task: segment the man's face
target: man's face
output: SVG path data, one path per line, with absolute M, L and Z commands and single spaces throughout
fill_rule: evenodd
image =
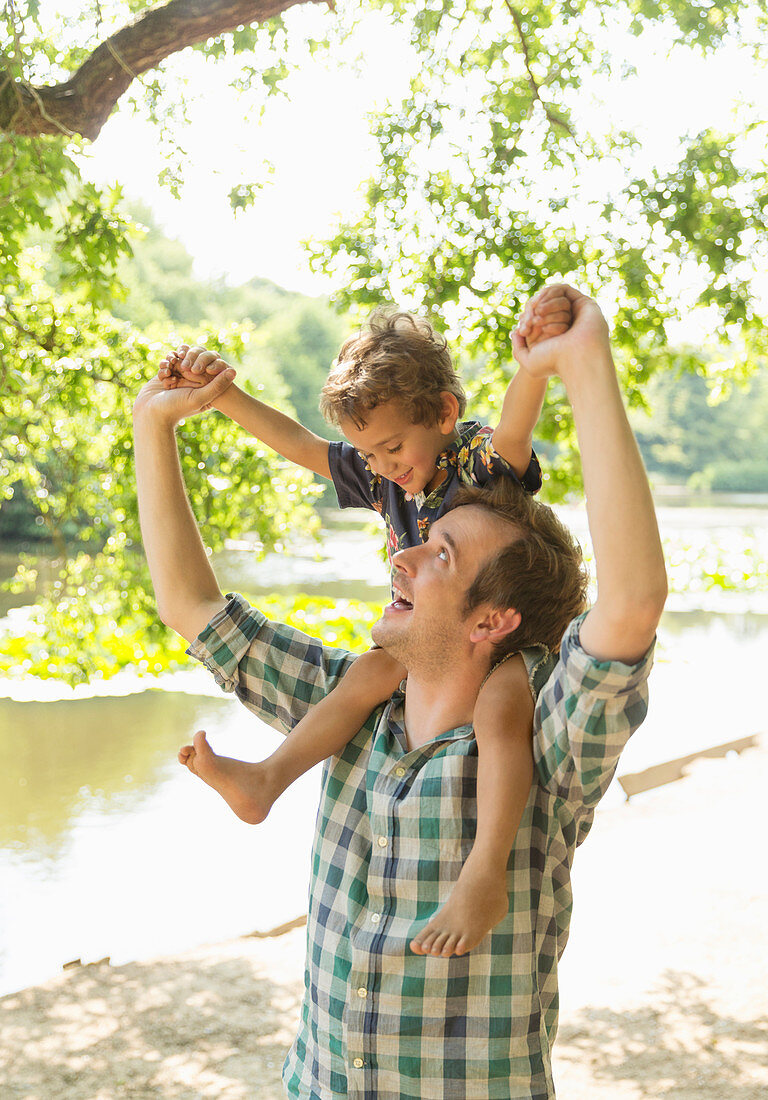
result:
M 374 625 L 371 634 L 374 641 L 402 663 L 411 673 L 443 669 L 466 657 L 474 615 L 466 616 L 464 612 L 466 593 L 481 566 L 515 538 L 515 529 L 483 507 L 467 505 L 452 510 L 432 524 L 427 543 L 398 552 L 393 559 L 396 572 L 393 581 L 396 599 L 384 609 L 383 617 Z
M 405 408 L 398 401 L 388 401 L 367 412 L 365 425 L 359 429 L 351 419 L 345 418 L 340 425 L 344 435 L 370 465 L 373 472 L 397 484 L 408 494 L 413 495 L 428 488 L 435 476 L 437 458 L 453 439 L 456 415 L 449 415 L 434 426 L 412 423 Z

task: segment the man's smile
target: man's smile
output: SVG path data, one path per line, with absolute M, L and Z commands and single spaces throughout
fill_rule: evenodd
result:
M 413 605 L 406 595 L 402 588 L 397 581 L 393 581 L 393 586 L 394 598 L 392 602 L 385 610 L 390 609 L 397 611 L 412 611 Z

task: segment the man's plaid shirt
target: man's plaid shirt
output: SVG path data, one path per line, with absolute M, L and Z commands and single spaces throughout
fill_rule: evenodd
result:
M 537 702 L 534 723 L 535 778 L 509 862 L 509 914 L 469 955 L 445 959 L 412 954 L 408 942 L 446 899 L 472 846 L 475 831 L 477 750 L 471 727 L 462 726 L 408 752 L 403 727 L 403 694 L 378 709 L 340 755 L 325 763 L 312 857 L 304 997 L 299 1031 L 283 1067 L 288 1096 L 311 1100 L 350 1096 L 362 1100 L 539 1100 L 554 1096 L 549 1056 L 558 1021 L 557 963 L 567 941 L 571 909 L 570 868 L 575 849 L 588 833 L 596 804 L 606 790 L 625 742 L 645 717 L 651 653 L 636 666 L 592 660 L 579 645 L 577 619 L 566 633 L 559 659 L 533 649 L 524 652 Z M 274 624 L 236 595 L 188 651 L 212 671 L 218 683 L 270 724 L 287 730 L 336 685 L 354 657 L 282 624 Z

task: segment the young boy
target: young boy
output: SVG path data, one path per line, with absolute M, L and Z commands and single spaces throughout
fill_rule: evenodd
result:
M 532 434 L 542 406 L 546 384 L 520 370 L 507 388 L 497 429 L 459 421 L 467 402 L 444 341 L 427 322 L 408 315 L 374 316 L 367 331 L 346 341 L 321 393 L 321 411 L 350 441 L 338 444 L 323 439 L 232 385 L 215 406 L 285 457 L 333 481 L 341 507 L 366 506 L 378 510 L 387 523 L 394 610 L 410 606 L 398 586 L 396 551 L 426 541 L 431 522 L 440 516 L 461 482 L 484 485 L 495 476 L 514 476 L 531 493 L 540 487 L 540 468 L 531 447 Z M 495 667 L 480 691 L 472 720 L 478 747 L 476 840 L 448 899 L 410 944 L 415 954 L 460 955 L 474 948 L 508 911 L 506 872 L 510 852 L 531 786 L 533 767 L 530 735 L 534 704 L 525 660 L 518 653 Z M 309 767 L 340 751 L 378 705 L 393 693 L 405 671 L 381 649 L 359 656 L 337 688 L 297 724 L 274 755 L 256 765 L 213 754 L 202 730 L 179 752 L 179 760 L 221 794 L 239 817 L 250 823 L 262 822 L 278 795 Z M 166 386 L 200 385 L 228 366 L 213 351 L 183 346 L 161 363 L 159 373 Z M 527 346 L 568 330 L 571 304 L 554 288 L 535 296 Z

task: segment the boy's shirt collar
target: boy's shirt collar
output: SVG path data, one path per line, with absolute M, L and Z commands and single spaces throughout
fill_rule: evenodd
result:
M 447 470 L 458 466 L 459 454 L 462 444 L 462 432 L 458 429 L 463 428 L 465 434 L 471 435 L 479 426 L 475 421 L 470 422 L 462 422 L 458 425 L 453 438 L 446 448 L 437 458 L 435 467 L 436 471 Z M 414 494 L 412 498 L 420 510 L 430 501 L 439 502 L 444 495 L 447 485 L 447 479 L 443 479 L 430 493 L 424 491 Z M 467 427 L 473 430 L 468 432 Z

